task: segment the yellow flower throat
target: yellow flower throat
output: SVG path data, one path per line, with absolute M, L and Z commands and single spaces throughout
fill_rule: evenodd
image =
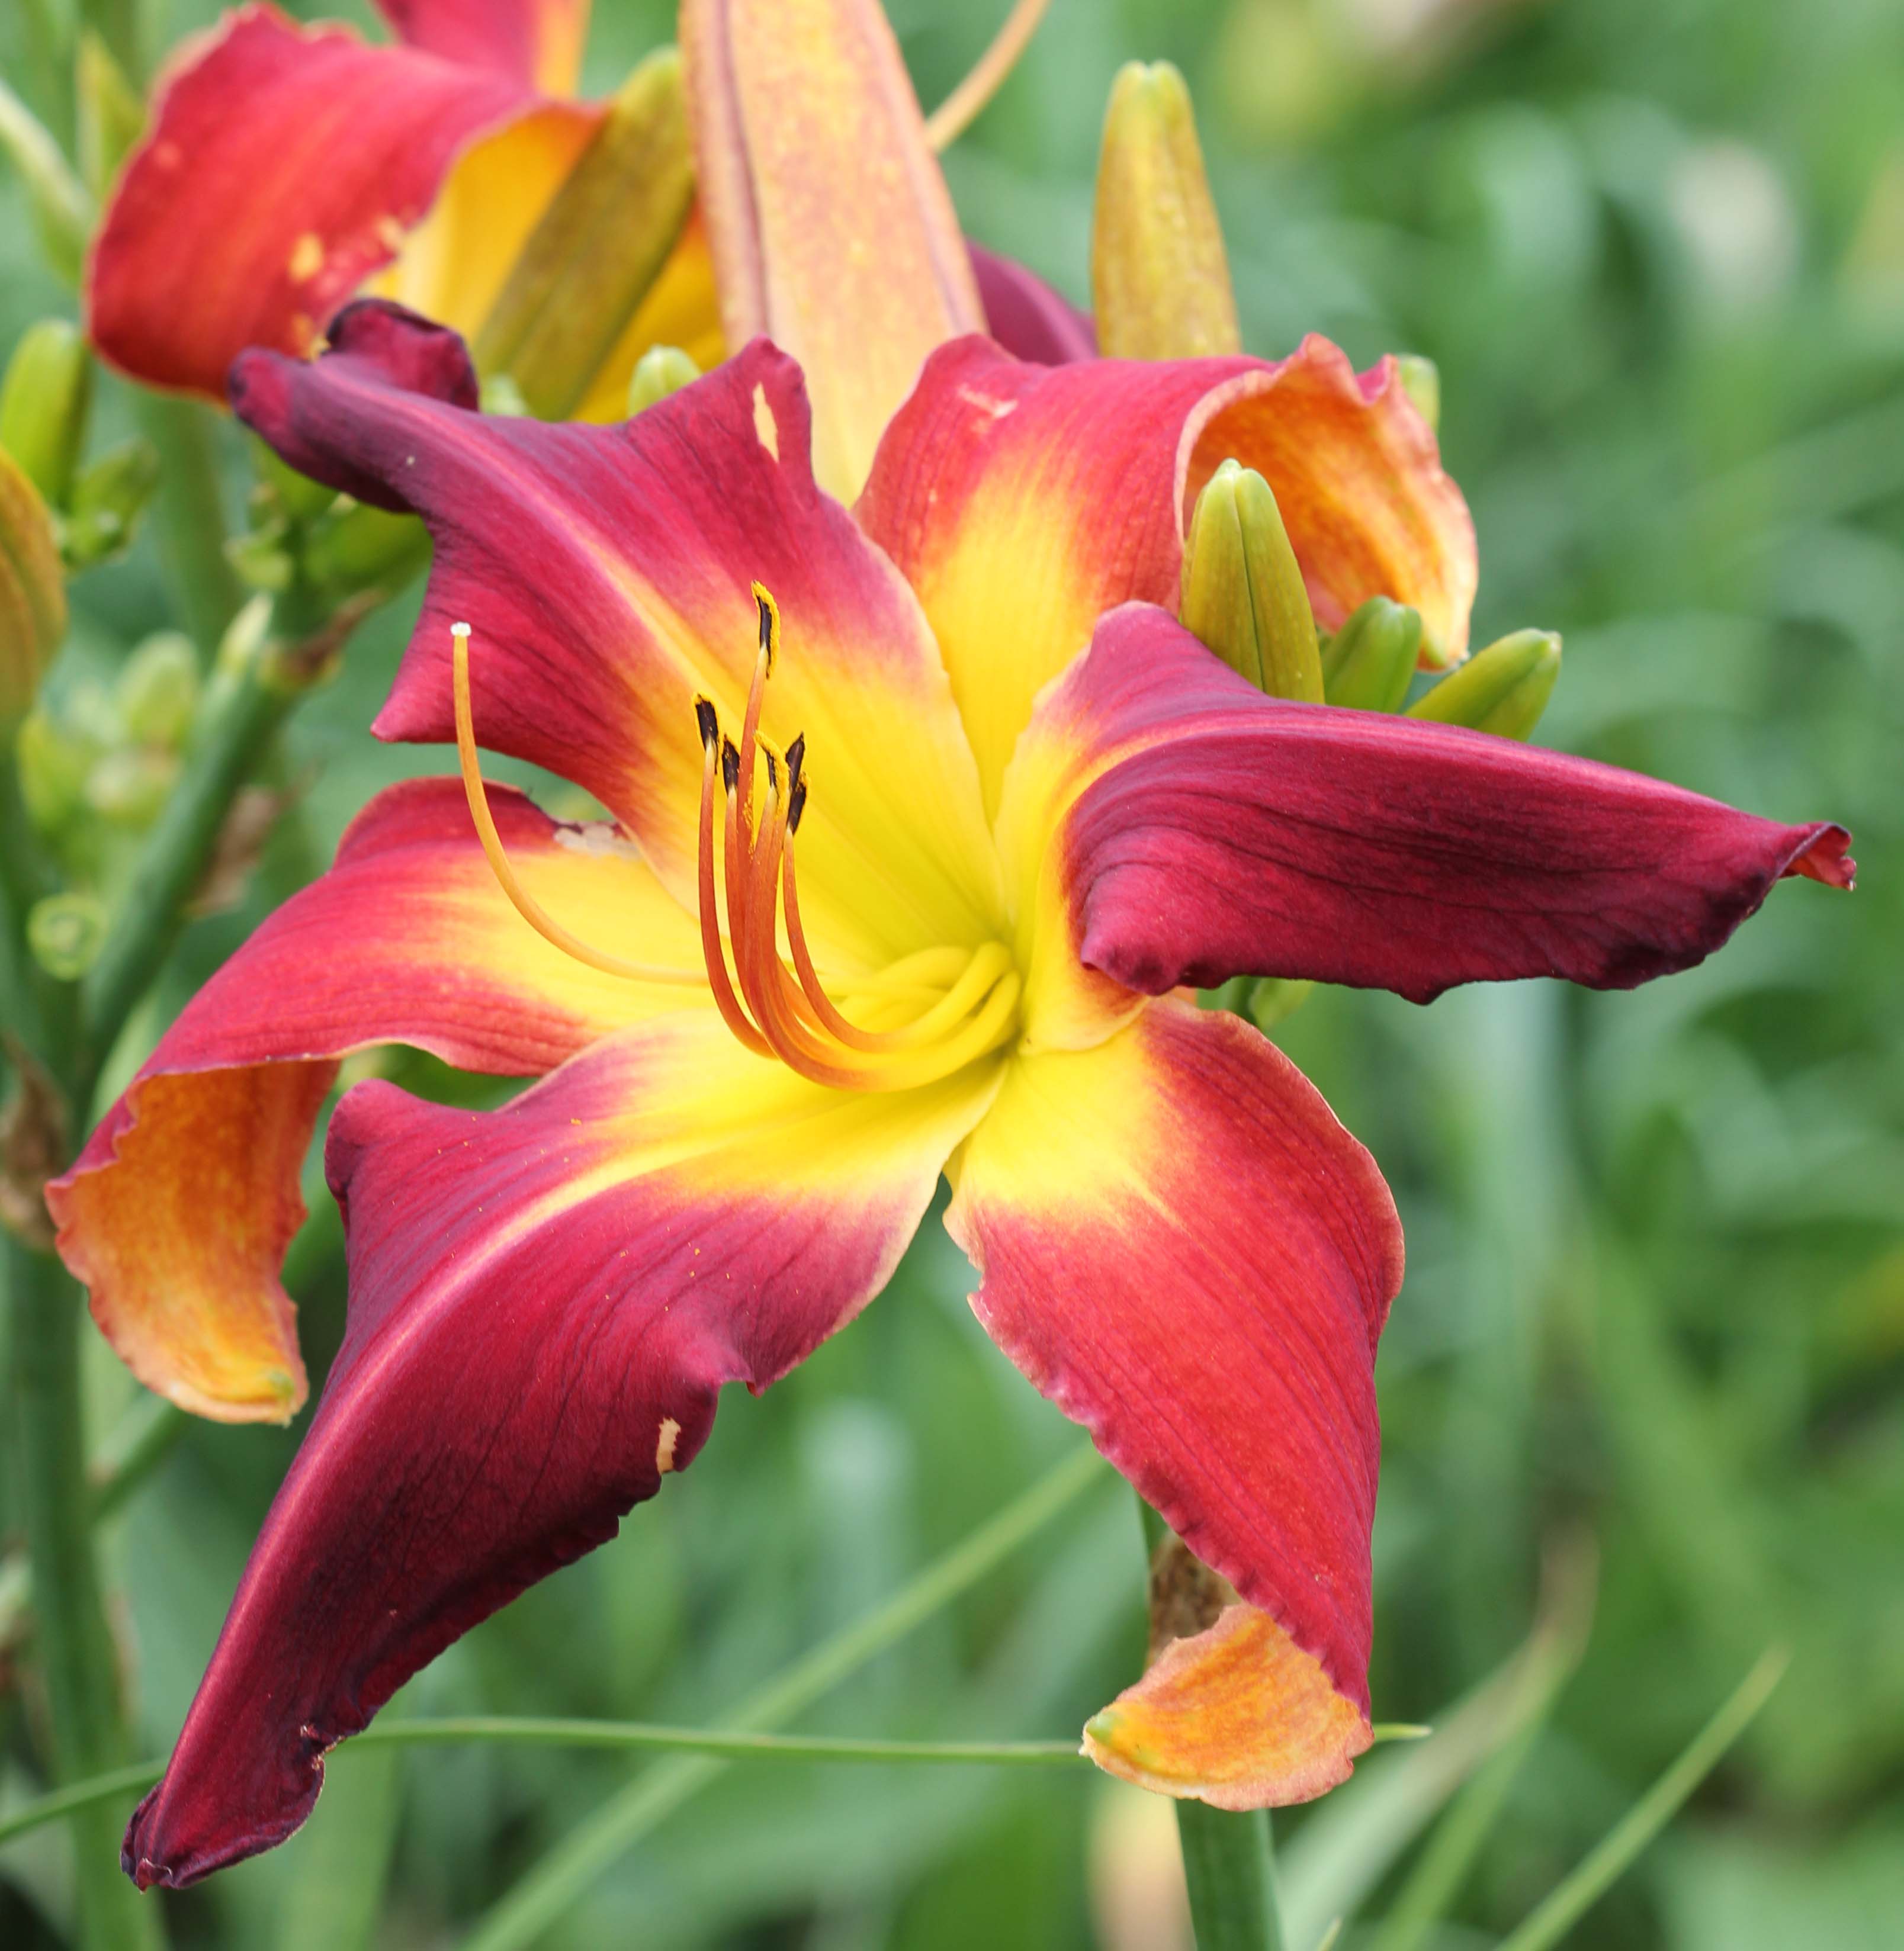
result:
M 738 745 L 722 734 L 714 705 L 703 696 L 693 704 L 703 756 L 698 836 L 698 902 L 704 969 L 695 972 L 639 964 L 595 948 L 552 918 L 522 885 L 505 854 L 488 804 L 476 751 L 471 697 L 468 625 L 452 625 L 452 682 L 458 748 L 467 798 L 485 854 L 501 888 L 524 919 L 556 947 L 591 967 L 643 982 L 708 988 L 727 1027 L 745 1047 L 826 1086 L 864 1091 L 914 1088 L 949 1075 L 1004 1044 L 1016 1028 L 1021 985 L 1008 949 L 995 940 L 974 949 L 945 944 L 905 957 L 875 974 L 822 984 L 800 918 L 794 844 L 811 790 L 803 735 L 782 751 L 759 730 L 766 688 L 780 654 L 780 619 L 773 596 L 755 582 L 759 643 Z M 834 997 L 853 999 L 864 1021 L 848 1018 Z M 767 789 L 755 807 L 756 769 L 764 763 Z

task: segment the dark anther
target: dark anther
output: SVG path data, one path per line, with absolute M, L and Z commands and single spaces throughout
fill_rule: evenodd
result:
M 763 748 L 770 789 L 777 794 L 779 785 L 778 769 L 775 759 L 771 751 L 766 751 Z
M 706 698 L 697 696 L 693 703 L 701 739 L 705 749 L 714 746 L 720 737 L 718 717 L 714 704 Z
M 801 777 L 805 748 L 804 733 L 798 735 L 788 748 L 786 754 L 788 769 L 789 794 L 798 786 Z
M 790 837 L 797 832 L 808 798 L 808 783 L 803 778 L 796 782 L 792 789 L 786 829 Z
M 721 751 L 721 770 L 725 790 L 730 795 L 737 792 L 739 779 L 739 754 L 730 738 L 723 738 Z

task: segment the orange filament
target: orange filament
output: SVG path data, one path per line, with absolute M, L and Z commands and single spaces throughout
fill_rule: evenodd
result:
M 775 1056 L 803 1077 L 835 1088 L 874 1091 L 914 1088 L 946 1077 L 995 1049 L 1012 1033 L 1021 988 L 1007 947 L 992 941 L 974 950 L 943 946 L 903 958 L 876 975 L 849 979 L 833 985 L 839 993 L 861 995 L 889 1024 L 894 1005 L 924 998 L 924 1010 L 893 1028 L 871 1029 L 847 1017 L 824 986 L 807 941 L 799 906 L 794 843 L 811 783 L 803 774 L 804 739 L 782 753 L 759 729 L 765 688 L 779 656 L 780 618 L 771 594 L 755 585 L 761 637 L 738 745 L 721 735 L 711 703 L 697 698 L 696 709 L 705 753 L 698 850 L 701 932 L 708 979 L 724 1020 L 748 1049 Z M 718 773 L 724 797 L 721 842 L 727 913 L 724 947 L 716 877 L 714 794 Z M 755 812 L 756 757 L 764 761 L 767 791 Z M 791 969 L 779 946 L 783 904 Z
M 480 768 L 474 732 L 469 665 L 470 626 L 464 622 L 452 624 L 452 691 L 459 763 L 467 802 L 483 852 L 502 891 L 523 918 L 549 942 L 576 960 L 605 973 L 646 982 L 698 987 L 702 979 L 700 972 L 636 963 L 592 947 L 554 919 L 524 888 L 507 856 L 492 815 Z

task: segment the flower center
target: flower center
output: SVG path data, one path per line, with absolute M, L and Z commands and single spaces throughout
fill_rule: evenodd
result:
M 821 981 L 806 939 L 799 904 L 795 842 L 811 790 L 802 735 L 783 751 L 759 730 L 766 686 L 780 653 L 780 615 L 771 595 L 755 582 L 760 640 L 738 745 L 722 734 L 714 704 L 697 697 L 694 709 L 704 756 L 699 823 L 698 895 L 704 970 L 681 970 L 636 963 L 594 947 L 551 916 L 522 885 L 508 858 L 488 804 L 474 741 L 469 670 L 469 626 L 452 625 L 452 691 L 460 765 L 467 801 L 486 856 L 505 894 L 530 926 L 562 951 L 597 969 L 644 982 L 709 987 L 726 1024 L 746 1047 L 828 1087 L 868 1091 L 914 1088 L 948 1076 L 1002 1045 L 1015 1032 L 1021 987 L 1009 949 L 995 940 L 974 949 L 948 944 L 906 956 L 875 974 L 833 983 L 863 1020 L 849 1019 Z M 719 788 L 726 928 L 715 869 L 716 786 Z M 767 790 L 755 806 L 756 769 L 764 762 Z M 783 922 L 791 963 L 780 951 Z
M 836 1088 L 877 1091 L 914 1088 L 949 1075 L 1003 1044 L 1015 1028 L 1021 986 L 1008 949 L 996 941 L 971 950 L 949 946 L 926 950 L 895 963 L 875 976 L 834 986 L 855 998 L 865 1021 L 849 1019 L 823 986 L 807 941 L 799 910 L 795 841 L 810 793 L 803 735 L 782 752 L 758 731 L 766 686 L 780 653 L 780 617 L 772 595 L 755 582 L 760 641 L 738 747 L 721 733 L 714 706 L 703 697 L 694 704 L 704 754 L 699 835 L 699 896 L 701 934 L 708 979 L 725 1022 L 747 1048 L 777 1057 L 804 1077 Z M 720 789 L 727 919 L 724 947 L 714 856 L 716 783 Z M 766 792 L 755 807 L 756 754 L 765 762 Z M 782 916 L 792 966 L 779 951 Z

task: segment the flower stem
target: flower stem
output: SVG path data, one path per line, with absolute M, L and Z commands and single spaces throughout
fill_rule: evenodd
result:
M 130 1010 L 148 985 L 181 926 L 183 909 L 208 865 L 232 803 L 295 701 L 296 694 L 276 683 L 261 660 L 253 657 L 214 703 L 186 769 L 145 841 L 139 863 L 97 961 L 86 973 L 81 989 L 82 1039 L 74 1094 L 76 1116 L 83 1121 L 98 1074 Z
M 9 1238 L 5 1264 L 11 1313 L 22 1509 L 33 1573 L 36 1654 L 48 1693 L 55 1778 L 73 1783 L 123 1762 L 125 1746 L 114 1649 L 102 1606 L 84 1460 L 78 1333 L 83 1309 L 78 1288 L 55 1259 Z M 119 1825 L 110 1810 L 92 1806 L 74 1816 L 80 1944 L 87 1951 L 145 1951 L 164 1942 L 160 1913 L 116 1873 Z
M 1198 1951 L 1283 1951 L 1283 1943 L 1269 1815 L 1266 1810 L 1233 1812 L 1219 1809 L 1190 1798 L 1176 1802 L 1180 1843 Z M 1140 1498 L 1137 1499 L 1148 1562 L 1167 1533 L 1163 1519 Z
M 161 554 L 168 588 L 185 629 L 207 654 L 214 650 L 243 600 L 243 592 L 225 553 L 227 534 L 221 483 L 214 442 L 215 425 L 210 409 L 196 400 L 139 389 L 135 398 L 139 426 L 158 451 L 161 464 L 154 514 L 162 545 Z

